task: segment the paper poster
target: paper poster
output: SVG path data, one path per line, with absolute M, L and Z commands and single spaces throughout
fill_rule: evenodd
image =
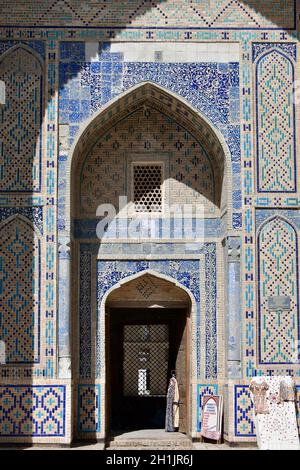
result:
M 223 396 L 212 396 L 204 396 L 203 399 L 202 418 L 201 435 L 204 437 L 215 440 L 219 440 L 221 436 L 222 423 L 223 401 Z

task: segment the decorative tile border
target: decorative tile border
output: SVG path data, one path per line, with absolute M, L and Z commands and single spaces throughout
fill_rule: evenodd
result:
M 109 260 L 98 261 L 97 299 L 98 305 L 97 311 L 100 312 L 100 307 L 103 297 L 108 290 L 121 280 L 133 275 L 149 269 L 173 278 L 191 291 L 195 297 L 197 310 L 196 315 L 196 339 L 197 373 L 200 377 L 200 261 L 195 259 L 180 259 L 168 260 L 160 259 L 151 261 L 131 260 L 127 259 L 123 261 Z M 81 244 L 80 264 L 81 268 L 80 277 L 79 323 L 80 327 L 79 352 L 79 371 L 82 378 L 91 377 L 91 346 L 92 342 L 91 333 L 91 288 L 92 258 L 96 264 L 96 254 L 99 248 L 98 244 Z M 213 378 L 217 377 L 217 334 L 216 329 L 217 325 L 216 316 L 217 312 L 216 307 L 217 284 L 216 275 L 216 243 L 206 243 L 201 246 L 201 251 L 204 256 L 206 277 L 205 282 L 205 306 L 203 310 L 205 315 L 206 340 L 205 378 Z M 97 337 L 96 375 L 100 377 L 102 361 L 101 352 L 102 336 L 98 325 Z M 97 322 L 100 326 L 100 317 Z M 94 257 L 90 256 L 94 253 Z
M 300 385 L 297 385 L 296 388 L 296 409 L 298 424 L 299 430 L 299 434 L 300 432 Z
M 201 431 L 202 405 L 202 401 L 204 396 L 207 395 L 217 395 L 218 393 L 218 385 L 216 384 L 198 384 L 196 387 L 196 392 L 197 396 L 196 403 L 197 409 L 196 414 L 197 418 L 196 425 L 196 431 L 199 432 Z
M 253 404 L 251 400 L 250 393 L 248 385 L 234 385 L 234 424 L 235 436 L 242 437 L 255 437 L 255 428 L 252 416 Z
M 78 433 L 93 433 L 100 432 L 101 428 L 101 420 L 100 413 L 101 409 L 100 396 L 100 384 L 79 384 L 78 387 Z
M 49 386 L 43 385 L 36 385 L 32 386 L 26 385 L 0 385 L 0 437 L 25 437 L 29 436 L 36 437 L 61 437 L 65 436 L 66 422 L 66 387 L 63 385 L 53 385 Z
M 255 76 L 255 104 L 256 126 L 256 143 L 257 189 L 258 193 L 291 193 L 296 192 L 297 184 L 296 150 L 296 122 L 294 88 L 295 74 L 295 64 L 291 57 L 296 61 L 297 55 L 297 47 L 295 43 L 282 44 L 278 43 L 253 43 L 252 48 L 253 60 L 258 58 L 255 63 L 253 72 Z M 280 135 L 280 151 L 279 147 L 279 133 Z M 281 158 L 283 153 L 286 158 Z M 267 175 L 264 179 L 261 175 Z
M 196 0 L 166 1 L 157 5 L 141 3 L 137 0 L 123 3 L 116 3 L 111 0 L 100 1 L 96 4 L 89 2 L 82 6 L 73 0 L 56 2 L 47 1 L 37 4 L 31 0 L 27 0 L 22 9 L 18 8 L 13 17 L 11 4 L 7 3 L 3 8 L 1 22 L 3 27 L 10 28 L 19 26 L 28 29 L 48 28 L 90 30 L 108 28 L 112 31 L 125 28 L 137 30 L 141 29 L 158 28 L 163 30 L 171 28 L 176 29 L 214 30 L 219 29 L 226 30 L 235 29 L 254 30 L 269 29 L 292 30 L 296 28 L 296 0 L 286 0 L 283 7 L 281 1 L 266 2 L 252 1 L 251 6 L 246 2 L 242 3 L 228 0 L 219 0 L 215 5 L 203 0 Z M 179 12 L 183 12 L 182 16 Z
M 86 57 L 85 42 L 65 42 L 61 41 L 60 46 L 59 86 L 60 122 L 68 124 L 67 134 L 64 138 L 65 148 L 59 158 L 59 189 L 58 193 L 59 201 L 59 228 L 62 232 L 67 226 L 67 205 L 69 185 L 65 178 L 65 169 L 69 163 L 68 149 L 72 144 L 83 122 L 111 100 L 139 83 L 147 81 L 162 87 L 178 95 L 186 100 L 196 109 L 205 115 L 221 132 L 228 146 L 231 156 L 233 171 L 233 187 L 238 189 L 233 190 L 233 203 L 235 212 L 232 223 L 234 229 L 240 229 L 242 225 L 242 212 L 237 212 L 242 206 L 241 180 L 240 149 L 240 132 L 239 117 L 240 109 L 239 62 L 217 63 L 196 63 L 124 62 L 121 53 L 111 52 L 111 47 L 109 43 L 103 42 L 96 44 L 95 56 L 91 62 Z

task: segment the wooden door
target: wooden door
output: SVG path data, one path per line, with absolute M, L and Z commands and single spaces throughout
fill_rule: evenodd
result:
M 170 344 L 172 344 L 172 348 L 170 351 L 171 369 L 176 370 L 176 378 L 178 383 L 180 404 L 179 407 L 179 431 L 185 433 L 186 433 L 188 428 L 187 423 L 187 405 L 188 395 L 187 364 L 187 329 L 186 312 L 178 310 L 174 312 L 174 315 L 172 319 L 172 327 L 170 337 Z

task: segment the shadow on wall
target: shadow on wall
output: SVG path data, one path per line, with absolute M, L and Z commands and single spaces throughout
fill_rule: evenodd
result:
M 99 348 L 101 343 L 97 329 L 86 329 L 86 324 L 97 325 L 98 331 L 103 332 L 105 327 L 97 315 L 97 308 L 91 299 L 91 285 L 95 286 L 98 278 L 99 285 L 105 288 L 107 282 L 100 278 L 96 265 L 97 254 L 110 248 L 108 239 L 107 247 L 96 239 L 95 215 L 98 204 L 113 203 L 118 208 L 118 196 L 128 194 L 128 202 L 140 210 L 140 215 L 147 209 L 152 208 L 156 211 L 161 208 L 162 196 L 159 192 L 160 183 L 168 187 L 170 203 L 199 203 L 199 198 L 210 209 L 214 209 L 214 218 L 218 218 L 220 213 L 219 208 L 221 197 L 221 184 L 226 165 L 223 147 L 208 123 L 190 108 L 165 90 L 153 84 L 145 83 L 124 94 L 97 115 L 87 126 L 76 143 L 73 154 L 71 216 L 76 218 L 74 222 L 75 244 L 79 245 L 79 239 L 91 239 L 93 248 L 89 248 L 92 252 L 85 251 L 84 242 L 80 257 L 80 275 L 75 276 L 79 265 L 76 258 L 73 265 L 74 281 L 80 278 L 80 286 L 75 285 L 75 291 L 82 291 L 77 336 L 81 338 L 79 348 L 79 366 L 82 374 L 81 381 L 86 380 L 80 387 L 80 407 L 88 415 L 88 403 L 98 403 L 99 390 L 98 386 L 86 385 L 88 380 L 92 384 L 100 379 L 95 377 L 95 372 L 99 373 Z M 140 253 L 139 249 L 144 249 L 142 242 L 131 246 L 133 255 Z M 90 237 L 80 231 L 80 226 L 87 226 Z M 111 279 L 119 280 L 119 273 L 115 272 Z M 211 146 L 212 152 L 204 151 L 204 146 Z M 109 238 L 110 234 L 109 229 L 103 238 Z M 161 254 L 161 247 L 157 246 L 157 253 Z M 88 427 L 84 421 L 85 431 L 88 432 Z M 198 139 L 192 133 L 198 131 Z M 97 298 L 99 308 L 101 294 Z M 182 123 L 183 115 L 185 119 L 185 127 Z M 74 301 L 74 311 L 78 308 Z M 90 331 L 92 335 L 88 342 Z M 73 351 L 78 353 L 75 346 Z M 137 169 L 137 178 L 134 173 Z
M 55 91 L 53 77 L 45 67 L 46 55 L 44 42 L 40 41 L 11 41 L 2 42 L 2 54 L 0 60 L 0 80 L 5 81 L 6 99 L 0 110 L 1 163 L 0 188 L 2 195 L 13 196 L 13 207 L 1 207 L 0 216 L 3 221 L 1 243 L 1 312 L 0 333 L 3 364 L 1 368 L 2 377 L 8 379 L 18 377 L 27 385 L 1 387 L 3 404 L 2 436 L 21 437 L 29 441 L 31 437 L 51 436 L 64 437 L 66 424 L 62 421 L 65 389 L 46 386 L 29 387 L 33 377 L 46 378 L 56 377 L 57 366 L 55 360 L 56 341 L 54 333 L 55 319 L 55 298 L 52 293 L 55 288 L 56 229 L 51 220 L 54 172 L 46 175 L 46 168 L 55 168 L 55 163 L 45 137 L 46 133 L 54 130 L 49 125 L 52 115 L 53 98 Z M 77 77 L 84 64 L 75 63 L 68 64 L 67 72 L 60 84 L 61 88 L 70 80 Z M 203 160 L 202 165 L 208 179 L 203 187 L 212 203 L 216 202 L 214 193 L 210 193 L 211 189 L 212 170 Z M 41 198 L 36 205 L 17 198 L 17 194 L 24 196 L 47 196 L 48 206 L 44 207 Z M 12 406 L 26 412 L 27 419 L 23 422 L 12 413 Z M 106 55 L 106 42 L 98 54 Z M 37 419 L 46 411 L 45 420 Z M 94 112 L 92 106 L 87 113 Z M 41 274 L 43 268 L 46 276 Z
M 281 29 L 295 29 L 296 17 L 296 0 L 267 0 L 263 2 L 259 0 L 224 0 L 220 2 L 203 0 L 193 1 L 182 1 L 181 6 L 171 0 L 135 0 L 124 2 L 117 0 L 104 0 L 96 2 L 73 0 L 57 0 L 45 2 L 35 2 L 31 0 L 24 2 L 17 0 L 13 6 L 14 10 L 12 15 L 12 7 L 8 2 L 2 6 L 1 24 L 6 26 L 10 25 L 17 27 L 21 21 L 25 26 L 42 27 L 52 26 L 59 27 L 66 27 L 95 28 L 99 26 L 106 26 L 120 29 L 139 26 L 150 27 L 159 27 L 182 26 L 178 20 L 178 7 L 183 13 L 183 18 L 188 18 L 187 25 L 193 27 L 212 29 L 224 26 L 228 29 L 236 27 L 261 28 L 267 27 L 272 28 L 277 26 Z
M 196 209 L 203 208 L 203 217 L 205 210 L 211 214 L 219 216 L 220 192 L 223 176 L 218 166 L 214 164 L 199 141 L 176 121 L 155 108 L 154 102 L 152 106 L 144 104 L 127 115 L 101 135 L 90 150 L 85 152 L 85 160 L 78 165 L 76 181 L 72 184 L 78 189 L 73 192 L 73 213 L 80 218 L 95 218 L 96 214 L 102 216 L 109 206 L 103 206 L 111 203 L 118 212 L 122 208 L 124 218 L 146 213 L 159 217 L 173 207 L 173 216 L 179 217 L 180 205 L 184 205 L 192 211 L 186 217 L 196 217 Z M 120 196 L 127 196 L 127 204 L 120 207 Z M 103 208 L 102 215 L 97 209 L 102 203 Z
M 0 55 L 0 80 L 4 80 L 6 91 L 6 105 L 0 105 L 0 136 L 1 140 L 0 189 L 1 196 L 11 196 L 14 204 L 0 209 L 0 303 L 1 377 L 7 380 L 18 378 L 27 385 L 17 386 L 0 386 L 0 396 L 2 409 L 1 436 L 25 437 L 30 440 L 30 436 L 64 436 L 65 429 L 61 419 L 57 419 L 58 413 L 62 413 L 62 408 L 57 408 L 56 403 L 63 403 L 65 390 L 52 387 L 29 387 L 33 377 L 41 379 L 55 377 L 56 343 L 54 331 L 55 319 L 54 295 L 55 283 L 55 264 L 57 244 L 55 224 L 49 222 L 53 200 L 55 173 L 45 178 L 45 167 L 56 168 L 46 144 L 46 121 L 52 118 L 53 97 L 56 91 L 55 73 L 45 69 L 46 56 L 43 41 L 22 41 L 10 39 L 1 43 Z M 94 13 L 88 3 L 75 0 L 46 2 L 17 1 L 12 6 L 6 1 L 1 16 L 1 24 L 19 24 L 19 12 L 23 19 L 28 10 L 26 26 L 45 27 L 50 17 L 54 24 L 63 28 L 71 25 L 82 28 L 98 26 L 103 17 L 108 25 L 117 24 L 119 31 L 135 24 L 140 19 L 152 26 L 152 15 L 148 21 L 147 16 L 154 11 L 157 19 L 156 25 L 167 27 L 171 25 L 166 8 L 168 2 L 140 1 L 126 2 L 126 12 L 119 8 L 123 2 L 99 2 Z M 289 8 L 294 2 L 278 1 L 279 9 L 274 8 L 274 0 L 258 1 L 224 2 L 222 15 L 226 15 L 230 4 L 253 27 L 259 28 L 260 14 L 276 25 L 277 11 L 280 11 L 280 27 L 288 28 L 295 16 Z M 68 64 L 64 73 L 60 69 L 60 86 L 62 91 L 67 83 L 81 74 L 84 80 L 85 53 L 82 41 L 78 46 L 78 62 Z M 196 23 L 203 22 L 204 28 L 214 28 L 216 20 L 211 14 L 209 20 L 196 2 L 187 6 L 189 15 L 193 15 Z M 21 202 L 18 197 L 18 196 L 47 196 L 49 207 L 45 208 L 42 201 L 36 206 Z M 86 108 L 81 110 L 74 108 L 74 117 L 81 111 L 86 118 L 95 111 L 92 103 L 86 103 Z M 29 418 L 25 420 L 17 418 L 13 412 L 19 407 Z M 105 95 L 105 82 L 101 91 L 95 82 L 95 96 Z M 68 124 L 63 114 L 64 98 L 61 94 L 61 123 Z M 100 56 L 106 54 L 107 41 L 99 52 Z M 37 418 L 46 410 L 45 421 Z M 72 140 L 78 129 L 74 124 Z M 40 276 L 43 268 L 47 275 Z M 253 11 L 246 11 L 249 6 Z

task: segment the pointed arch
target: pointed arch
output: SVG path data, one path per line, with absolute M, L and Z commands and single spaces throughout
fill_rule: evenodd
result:
M 1 310 L 0 315 L 0 336 L 5 344 L 5 364 L 27 365 L 40 362 L 40 311 L 41 283 L 41 242 L 40 235 L 33 226 L 30 220 L 18 213 L 0 222 L 0 264 L 1 268 L 0 297 Z
M 295 133 L 296 119 L 294 93 L 294 85 L 295 73 L 293 61 L 280 50 L 273 48 L 258 57 L 255 63 L 256 114 L 256 146 L 257 188 L 258 192 L 268 192 L 272 193 L 283 192 L 295 192 L 297 188 L 296 149 Z
M 177 307 L 185 310 L 186 325 L 185 354 L 185 361 L 181 363 L 181 378 L 185 377 L 184 381 L 186 393 L 183 399 L 183 406 L 182 411 L 185 416 L 188 434 L 192 431 L 194 425 L 191 421 L 191 410 L 195 410 L 195 399 L 194 394 L 190 392 L 191 383 L 196 371 L 196 348 L 194 347 L 197 327 L 196 328 L 197 306 L 196 299 L 192 291 L 177 279 L 168 274 L 162 273 L 155 269 L 147 268 L 139 272 L 124 277 L 117 283 L 107 290 L 98 305 L 98 327 L 102 332 L 100 346 L 103 350 L 101 356 L 107 359 L 101 363 L 101 377 L 105 377 L 106 396 L 110 386 L 109 373 L 107 376 L 107 369 L 110 358 L 107 348 L 109 341 L 107 335 L 111 335 L 107 324 L 109 316 L 112 314 L 114 304 L 110 305 L 109 298 L 119 291 L 119 295 L 123 298 L 122 289 L 137 281 L 145 279 L 149 283 L 148 277 L 152 277 L 151 282 L 156 282 L 157 292 L 153 295 L 154 309 L 156 301 L 161 306 L 169 307 L 171 306 L 159 300 L 160 294 L 163 297 L 162 289 L 166 288 L 165 283 L 169 284 L 169 291 L 173 300 L 174 294 L 179 301 Z M 110 417 L 107 414 L 108 407 L 106 405 L 104 413 L 104 422 L 108 425 Z M 174 319 L 181 314 L 175 311 L 172 315 Z M 142 288 L 144 284 L 142 283 L 137 286 Z M 143 308 L 143 302 L 142 302 L 139 308 Z M 180 329 L 180 323 L 176 326 Z M 170 341 L 175 338 L 171 336 Z M 104 350 L 107 351 L 104 357 Z M 157 283 L 161 280 L 161 284 Z M 148 312 L 151 312 L 151 307 Z M 155 318 L 153 322 L 155 325 Z
M 260 227 L 257 234 L 258 316 L 258 341 L 259 363 L 264 364 L 291 364 L 298 363 L 298 343 L 300 336 L 299 311 L 299 285 L 298 262 L 298 236 L 297 231 L 293 224 L 284 217 L 276 215 L 267 219 Z M 277 307 L 272 307 L 272 300 L 279 303 Z
M 0 222 L 0 232 L 6 226 L 16 219 L 21 221 L 26 225 L 28 226 L 28 229 L 32 230 L 39 239 L 41 239 L 42 235 L 39 229 L 35 226 L 34 225 L 31 220 L 22 214 L 18 213 L 16 213 L 7 217 Z
M 220 175 L 220 183 L 223 195 L 227 195 L 227 209 L 231 212 L 231 191 L 229 186 L 231 171 L 231 162 L 229 150 L 222 135 L 205 116 L 197 111 L 181 97 L 151 82 L 143 82 L 128 90 L 111 101 L 82 125 L 79 131 L 70 151 L 70 161 L 67 167 L 67 181 L 71 181 L 71 191 L 74 195 L 79 190 L 75 181 L 75 174 L 82 164 L 86 156 L 103 135 L 132 113 L 144 106 L 148 106 L 167 116 L 192 135 L 201 145 L 209 157 L 213 170 Z M 74 202 L 68 193 L 66 206 L 71 210 L 70 218 L 66 222 L 68 231 L 70 228 L 70 221 L 74 212 Z
M 1 162 L 0 167 L 0 190 L 5 192 L 18 191 L 40 191 L 41 187 L 42 122 L 43 118 L 44 99 L 43 88 L 44 65 L 42 59 L 35 51 L 25 44 L 17 44 L 6 51 L 0 58 L 0 79 L 4 81 L 6 90 L 6 98 L 5 103 L 0 110 L 0 139 L 2 143 L 0 150 Z
M 133 281 L 148 275 L 153 277 L 167 282 L 171 285 L 180 289 L 185 292 L 187 298 L 192 305 L 196 306 L 196 300 L 193 294 L 190 289 L 185 286 L 176 279 L 168 275 L 164 274 L 152 269 L 147 269 L 121 279 L 109 289 L 107 291 L 103 297 L 100 308 L 105 308 L 105 305 L 108 301 L 111 294 L 115 291 L 132 282 Z
M 107 302 L 109 295 L 118 289 L 127 284 L 148 274 L 162 280 L 166 281 L 182 290 L 186 295 L 189 300 L 190 304 L 191 328 L 191 335 L 195 337 L 197 311 L 198 307 L 196 299 L 192 291 L 183 284 L 173 277 L 155 270 L 147 268 L 132 275 L 127 275 L 117 283 L 111 286 L 105 293 L 98 305 L 98 319 L 99 323 L 98 327 L 101 332 L 105 333 L 105 311 Z M 190 360 L 191 370 L 193 370 L 193 374 L 195 374 L 196 362 L 196 349 L 194 348 L 190 352 Z M 102 351 L 98 351 L 101 357 L 105 357 L 104 349 L 105 347 L 105 339 L 102 335 L 101 340 L 101 345 Z M 104 368 L 101 371 L 101 376 L 104 376 Z
M 16 44 L 9 48 L 1 54 L 0 59 L 0 65 L 3 60 L 5 60 L 7 56 L 11 56 L 16 50 L 21 49 L 25 51 L 30 55 L 39 63 L 41 68 L 43 69 L 44 67 L 44 61 L 40 54 L 38 53 L 31 47 L 28 44 L 20 42 L 20 43 Z

